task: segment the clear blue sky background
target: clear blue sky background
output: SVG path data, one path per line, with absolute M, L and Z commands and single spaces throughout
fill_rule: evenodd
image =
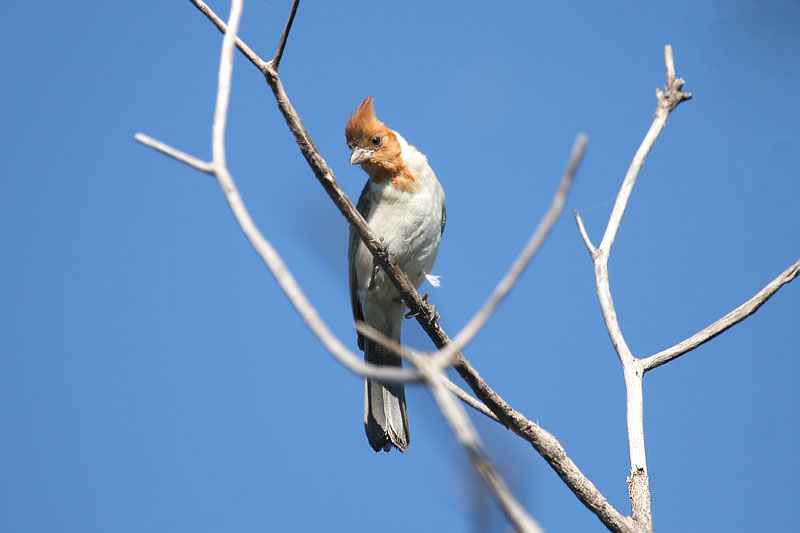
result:
M 409 390 L 412 444 L 407 454 L 373 454 L 362 433 L 362 382 L 335 362 L 309 334 L 241 234 L 213 180 L 133 142 L 139 130 L 206 159 L 210 156 L 210 129 L 221 35 L 186 0 L 135 2 L 10 2 L 1 44 L 0 199 L 0 528 L 3 532 L 254 531 L 504 531 L 507 524 L 483 491 L 425 389 Z M 548 205 L 577 132 L 587 132 L 591 142 L 567 208 L 582 211 L 590 235 L 597 243 L 625 170 L 653 116 L 655 88 L 664 84 L 663 45 L 673 44 L 678 72 L 696 97 L 675 111 L 640 175 L 611 259 L 611 285 L 623 331 L 636 355 L 647 355 L 678 342 L 744 302 L 800 256 L 800 198 L 797 88 L 800 84 L 800 2 L 719 0 L 707 2 L 474 2 L 306 2 L 301 6 L 281 69 L 286 89 L 323 155 L 352 199 L 360 193 L 365 174 L 349 164 L 342 130 L 348 115 L 365 96 L 374 95 L 379 117 L 427 154 L 448 195 L 448 222 L 437 266 L 444 286 L 430 292 L 446 330 L 454 335 L 496 284 Z M 645 426 L 657 531 L 789 531 L 797 529 L 800 342 L 800 285 L 795 281 L 734 330 L 645 378 Z M 565 214 L 523 280 L 465 354 L 510 403 L 557 436 L 573 459 L 617 508 L 629 513 L 625 480 L 629 468 L 621 371 L 599 315 L 590 260 L 570 216 Z M 307 168 L 259 73 L 239 56 L 236 62 L 228 141 L 228 161 L 251 211 L 335 332 L 355 349 L 346 278 L 347 226 Z M 548 531 L 604 531 L 602 524 L 580 504 L 536 453 L 511 433 L 475 414 L 488 449 L 519 498 Z M 241 36 L 266 58 L 273 53 L 290 1 L 247 1 Z M 405 340 L 421 348 L 431 346 L 414 322 L 406 323 Z M 211 5 L 227 17 L 225 1 Z

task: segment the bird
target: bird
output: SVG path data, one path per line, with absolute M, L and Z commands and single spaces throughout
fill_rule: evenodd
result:
M 369 175 L 357 204 L 357 209 L 373 232 L 385 245 L 396 264 L 404 271 L 417 289 L 427 278 L 434 286 L 438 286 L 438 277 L 431 274 L 438 253 L 440 241 L 446 222 L 446 205 L 444 192 L 425 156 L 403 138 L 399 133 L 388 128 L 375 115 L 372 97 L 367 97 L 351 114 L 345 128 L 345 137 L 351 151 L 350 164 L 360 166 Z M 392 283 L 376 262 L 356 231 L 351 226 L 349 240 L 349 285 L 354 321 L 362 321 L 399 343 L 406 307 Z M 393 447 L 402 452 L 408 448 L 410 437 L 404 387 L 402 383 L 386 383 L 370 378 L 365 378 L 364 421 L 367 438 L 373 450 L 389 452 Z M 364 361 L 378 365 L 402 367 L 400 356 L 358 333 L 358 346 L 364 353 Z

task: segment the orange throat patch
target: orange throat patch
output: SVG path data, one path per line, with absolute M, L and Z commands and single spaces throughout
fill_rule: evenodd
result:
M 403 167 L 399 173 L 393 177 L 391 179 L 392 186 L 397 190 L 403 192 L 413 192 L 416 187 L 416 180 L 412 172 L 407 167 Z

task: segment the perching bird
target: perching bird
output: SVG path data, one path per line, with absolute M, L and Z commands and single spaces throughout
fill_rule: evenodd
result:
M 351 151 L 350 164 L 360 164 L 369 177 L 356 206 L 374 234 L 383 240 L 394 260 L 417 289 L 427 277 L 434 285 L 438 285 L 437 277 L 429 275 L 436 259 L 446 217 L 444 192 L 425 156 L 396 132 L 389 129 L 374 116 L 372 96 L 364 100 L 350 117 L 345 129 L 345 136 Z M 349 244 L 349 283 L 354 320 L 363 321 L 398 342 L 406 308 L 391 282 L 375 262 L 356 231 L 351 228 Z M 404 452 L 408 446 L 410 437 L 403 384 L 383 384 L 379 380 L 365 379 L 365 429 L 370 445 L 377 451 L 389 451 L 393 446 Z M 364 352 L 365 361 L 381 365 L 402 366 L 401 358 L 359 334 L 358 345 Z

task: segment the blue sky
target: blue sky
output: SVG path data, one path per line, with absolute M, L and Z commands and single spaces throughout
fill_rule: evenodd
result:
M 412 440 L 407 454 L 373 454 L 362 433 L 362 381 L 339 366 L 308 333 L 240 232 L 213 180 L 135 143 L 139 130 L 203 158 L 210 158 L 210 130 L 221 35 L 186 0 L 137 2 L 9 3 L 2 38 L 0 239 L 5 253 L 0 265 L 0 529 L 11 532 L 172 531 L 504 531 L 504 520 L 479 484 L 424 388 L 408 390 Z M 348 115 L 365 96 L 374 96 L 378 117 L 426 153 L 448 196 L 448 222 L 436 269 L 444 284 L 430 294 L 452 336 L 479 306 L 520 249 L 551 199 L 576 133 L 587 132 L 591 143 L 566 208 L 581 211 L 589 233 L 598 243 L 625 170 L 653 116 L 655 88 L 664 84 L 663 45 L 673 44 L 677 69 L 695 98 L 675 110 L 642 171 L 610 260 L 611 285 L 623 331 L 635 355 L 648 355 L 682 340 L 745 301 L 799 257 L 800 151 L 796 89 L 800 81 L 800 2 L 671 2 L 508 2 L 500 6 L 454 2 L 303 2 L 282 65 L 282 79 L 310 134 L 352 199 L 365 182 L 362 170 L 349 166 L 343 128 Z M 795 527 L 800 423 L 798 312 L 800 284 L 786 286 L 753 317 L 701 348 L 645 377 L 645 427 L 656 529 L 662 531 L 787 531 Z M 622 376 L 596 302 L 591 262 L 570 216 L 565 213 L 529 271 L 465 354 L 490 384 L 514 406 L 552 432 L 613 505 L 627 514 L 628 459 Z M 258 71 L 238 56 L 229 121 L 228 162 L 252 213 L 335 332 L 356 349 L 346 279 L 347 226 L 304 163 Z M 522 502 L 548 531 L 604 531 L 599 521 L 580 504 L 536 453 L 509 432 L 475 415 L 490 454 Z M 271 56 L 289 9 L 289 1 L 246 2 L 241 35 L 263 57 Z M 431 346 L 414 322 L 405 324 L 404 340 L 422 349 Z M 210 3 L 224 17 L 227 2 Z

